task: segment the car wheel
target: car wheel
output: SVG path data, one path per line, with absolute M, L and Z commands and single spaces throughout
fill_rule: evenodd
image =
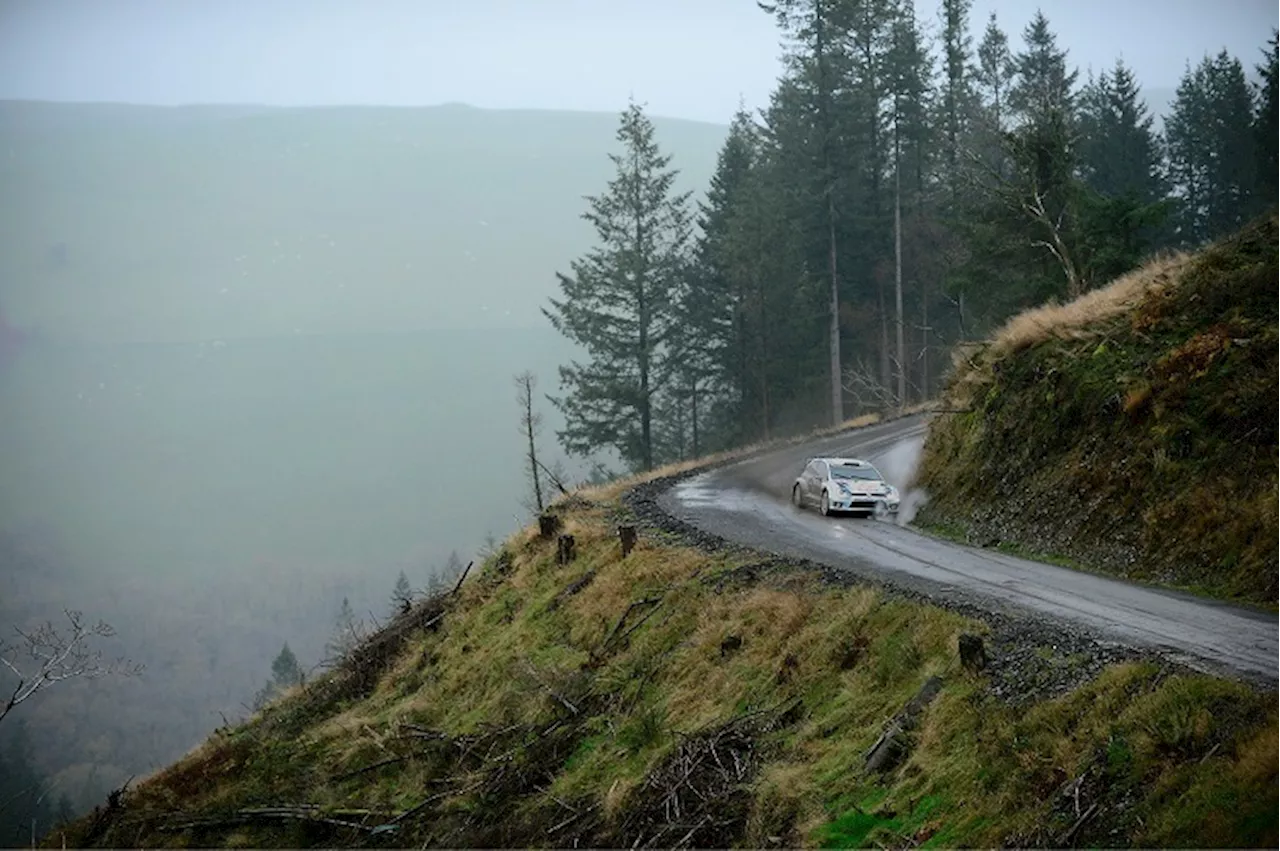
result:
M 888 512 L 883 502 L 877 502 L 871 516 L 878 520 L 882 520 L 887 516 Z
M 798 484 L 793 486 L 791 497 L 792 505 L 797 509 L 802 509 L 803 507 L 802 496 L 800 487 Z
M 830 512 L 828 493 L 824 490 L 821 497 L 820 509 L 823 516 L 829 516 Z

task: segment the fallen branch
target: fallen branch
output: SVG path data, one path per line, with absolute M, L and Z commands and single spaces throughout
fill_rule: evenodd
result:
M 409 754 L 400 756 L 387 758 L 363 767 L 338 774 L 330 777 L 330 782 L 336 782 L 344 780 L 377 770 L 384 767 L 402 762 L 412 759 L 415 755 Z
M 632 603 L 622 615 L 602 644 L 599 650 L 602 652 L 607 648 L 616 636 L 631 613 L 638 608 L 648 605 L 655 605 L 661 602 L 661 597 L 643 599 Z
M 473 561 L 469 561 L 466 567 L 460 576 L 456 584 L 451 593 L 452 595 L 456 595 L 460 589 L 462 584 L 470 570 L 474 562 Z M 440 616 L 439 616 L 434 620 L 438 620 Z
M 175 832 L 199 828 L 210 828 L 238 826 L 256 820 L 295 820 L 353 829 L 371 833 L 376 829 L 364 823 L 331 816 L 368 816 L 377 814 L 369 810 L 340 810 L 325 814 L 316 806 L 301 806 L 297 807 L 269 807 L 240 809 L 228 815 L 192 819 L 182 822 L 163 825 L 158 828 L 164 832 Z
M 538 465 L 552 481 L 563 495 L 568 496 L 570 492 L 557 476 L 539 460 L 535 461 Z
M 483 785 L 483 781 L 478 781 L 464 788 L 455 790 L 448 790 L 432 795 L 396 816 L 384 825 L 378 826 L 384 828 L 397 825 L 406 819 L 420 812 L 434 802 L 451 796 L 465 794 Z
M 1072 841 L 1079 830 L 1090 817 L 1095 813 L 1099 805 L 1095 803 L 1090 805 L 1058 842 L 1059 846 L 1065 846 Z

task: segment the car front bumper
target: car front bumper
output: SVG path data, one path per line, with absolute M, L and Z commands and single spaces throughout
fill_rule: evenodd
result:
M 882 510 L 886 513 L 897 513 L 899 506 L 898 500 L 891 500 L 885 497 L 877 496 L 866 496 L 860 495 L 846 496 L 842 495 L 838 498 L 829 500 L 829 509 L 835 511 L 877 512 Z

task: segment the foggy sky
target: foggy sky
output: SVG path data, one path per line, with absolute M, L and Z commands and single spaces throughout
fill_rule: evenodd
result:
M 493 109 L 513 107 L 616 111 L 633 95 L 655 114 L 725 123 L 741 99 L 751 108 L 765 106 L 779 72 L 779 36 L 772 19 L 751 0 L 375 0 L 0 0 L 0 98 L 164 104 L 199 103 L 425 105 L 456 101 Z M 1109 68 L 1120 55 L 1133 67 L 1145 88 L 1174 88 L 1186 64 L 1225 47 L 1252 68 L 1278 17 L 1275 0 L 975 0 L 971 18 L 976 40 L 993 8 L 1017 48 L 1022 28 L 1040 6 L 1080 70 Z M 935 32 L 939 0 L 916 0 L 920 19 Z

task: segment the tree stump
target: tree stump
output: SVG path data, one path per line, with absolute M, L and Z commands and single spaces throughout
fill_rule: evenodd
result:
M 549 540 L 555 536 L 560 530 L 562 523 L 561 519 L 558 514 L 544 513 L 539 516 L 539 534 L 542 539 Z
M 966 633 L 959 637 L 958 646 L 959 656 L 963 667 L 975 673 L 985 669 L 987 662 L 983 641 L 979 636 Z
M 566 565 L 572 561 L 576 557 L 574 536 L 566 534 L 558 536 L 557 563 L 560 565 Z
M 635 546 L 637 539 L 637 533 L 635 525 L 624 525 L 619 527 L 618 531 L 620 540 L 622 557 L 626 558 Z

